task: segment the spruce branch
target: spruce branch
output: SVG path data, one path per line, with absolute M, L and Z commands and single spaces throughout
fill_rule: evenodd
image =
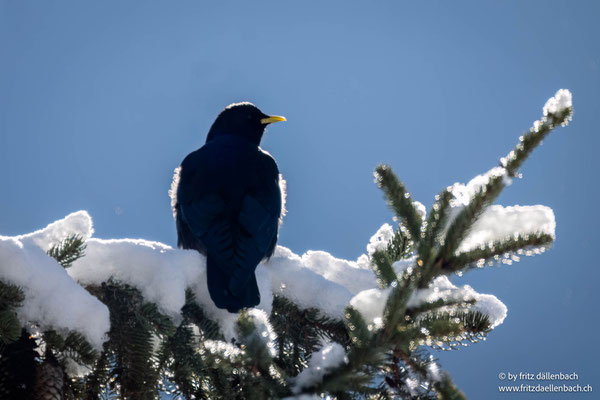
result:
M 454 196 L 447 187 L 440 194 L 436 195 L 436 200 L 429 213 L 425 228 L 425 233 L 419 242 L 418 251 L 418 256 L 417 265 L 421 267 L 422 271 L 418 287 L 423 288 L 428 284 L 432 277 L 433 269 L 433 261 L 437 253 L 441 233 L 446 225 L 449 214 L 450 206 L 450 202 Z
M 2 344 L 6 345 L 18 339 L 21 333 L 21 326 L 16 313 L 15 309 L 21 305 L 25 298 L 23 291 L 17 286 L 0 281 L 0 349 Z
M 313 308 L 301 309 L 290 300 L 282 296 L 274 295 L 273 300 L 273 309 L 271 315 L 270 320 L 275 331 L 279 336 L 280 332 L 285 334 L 288 332 L 278 329 L 279 324 L 285 319 L 299 325 L 314 327 L 314 338 L 319 339 L 324 338 L 344 344 L 348 342 L 348 334 L 342 321 L 323 315 L 319 309 Z
M 468 267 L 477 266 L 482 266 L 489 262 L 501 256 L 507 256 L 520 250 L 524 250 L 530 248 L 537 248 L 551 245 L 554 240 L 554 236 L 543 233 L 532 233 L 523 235 L 519 233 L 516 237 L 508 238 L 502 241 L 496 241 L 489 244 L 470 251 L 457 254 L 444 261 L 441 265 L 441 270 L 445 273 L 450 273 L 463 270 Z
M 397 216 L 407 228 L 412 240 L 416 240 L 420 237 L 421 231 L 422 220 L 420 215 L 413 204 L 410 194 L 406 189 L 403 183 L 399 181 L 389 166 L 381 164 L 375 168 L 376 183 L 384 192 L 387 202 Z
M 164 375 L 168 375 L 170 379 L 176 384 L 176 391 L 187 399 L 196 397 L 199 398 L 204 398 L 204 393 L 196 372 L 202 370 L 202 363 L 197 350 L 196 339 L 192 328 L 187 321 L 184 321 L 176 330 L 173 336 L 167 338 L 162 346 L 158 357 L 160 368 Z
M 188 288 L 185 293 L 186 297 L 186 302 L 182 309 L 182 315 L 186 321 L 194 324 L 199 328 L 201 335 L 201 340 L 211 339 L 212 340 L 225 340 L 220 330 L 218 323 L 207 317 L 206 314 L 196 302 L 194 293 Z
M 324 316 L 321 311 L 315 308 L 301 309 L 291 301 L 282 296 L 274 295 L 273 300 L 273 308 L 269 319 L 273 328 L 277 335 L 276 341 L 277 353 L 275 360 L 276 365 L 289 376 L 295 376 L 304 368 L 312 353 L 318 349 L 323 338 L 347 345 L 350 339 L 343 321 Z
M 91 292 L 108 306 L 110 313 L 111 328 L 109 332 L 108 352 L 114 356 L 111 366 L 110 376 L 114 377 L 119 387 L 120 396 L 140 399 L 152 399 L 156 396 L 159 377 L 158 367 L 154 350 L 154 342 L 156 335 L 170 335 L 174 331 L 173 326 L 169 319 L 158 312 L 157 306 L 152 303 L 146 303 L 138 290 L 130 286 L 110 281 L 98 286 L 87 287 Z
M 437 256 L 435 263 L 439 274 L 441 266 L 447 264 L 447 260 L 452 257 L 462 241 L 484 210 L 496 199 L 507 184 L 507 177 L 513 177 L 517 175 L 518 170 L 531 153 L 553 129 L 560 125 L 565 125 L 573 114 L 570 106 L 553 114 L 549 113 L 546 104 L 544 111 L 546 115 L 534 123 L 532 128 L 520 137 L 520 141 L 508 155 L 500 160 L 505 173 L 490 175 L 487 183 L 481 187 L 471 200 L 469 204 L 463 208 L 451 224 L 444 238 L 444 243 Z
M 348 362 L 344 363 L 324 375 L 322 380 L 311 387 L 302 389 L 302 393 L 318 394 L 325 393 L 330 393 L 334 396 L 341 398 L 350 399 L 350 393 L 359 394 L 365 396 L 376 393 L 377 391 L 373 384 L 373 377 L 385 362 L 386 349 L 374 345 L 363 347 L 351 346 L 350 350 L 347 354 Z
M 0 282 L 0 310 L 4 310 L 19 307 L 25 299 L 25 296 L 21 288 L 15 285 L 11 284 L 7 284 L 1 281 Z
M 263 340 L 254 323 L 245 310 L 239 313 L 240 314 L 236 324 L 236 331 L 237 329 L 239 339 L 246 351 L 246 354 L 252 362 L 262 373 L 267 372 L 272 363 L 271 353 Z
M 479 311 L 470 310 L 466 312 L 460 312 L 456 316 L 460 321 L 466 332 L 473 334 L 485 334 L 489 332 L 491 328 L 491 324 L 489 318 L 489 316 Z
M 398 326 L 405 321 L 405 314 L 408 302 L 414 290 L 415 290 L 418 277 L 418 271 L 410 266 L 398 281 L 392 284 L 392 289 L 388 297 L 385 307 L 383 317 L 383 329 L 379 337 L 383 340 L 389 343 L 397 343 L 397 337 L 399 333 Z M 402 336 L 401 331 L 399 336 Z
M 452 256 L 466 236 L 468 235 L 470 229 L 484 211 L 499 195 L 505 186 L 504 179 L 504 175 L 490 176 L 488 182 L 474 195 L 469 204 L 462 209 L 449 227 L 444 239 L 444 243 L 440 249 L 435 263 L 439 265 L 443 264 L 445 260 Z
M 452 338 L 466 334 L 467 335 L 486 334 L 490 329 L 491 324 L 488 316 L 478 311 L 469 310 L 465 311 L 447 311 L 430 313 L 419 318 L 416 322 L 416 326 L 419 332 L 416 336 L 422 339 L 433 339 L 439 341 L 448 341 Z
M 71 235 L 49 249 L 47 253 L 49 256 L 57 260 L 64 268 L 68 268 L 78 259 L 84 256 L 84 254 L 86 247 L 85 241 L 83 237 L 79 235 Z
M 53 330 L 47 330 L 42 335 L 43 342 L 45 343 L 47 352 L 52 351 L 54 355 L 61 363 L 64 368 L 65 359 L 69 358 L 80 364 L 91 366 L 95 362 L 98 357 L 98 355 L 89 342 L 80 334 L 76 332 L 71 332 L 65 337 Z
M 417 318 L 420 314 L 429 312 L 434 311 L 443 307 L 463 308 L 476 303 L 475 299 L 469 300 L 461 300 L 447 299 L 441 298 L 431 302 L 426 302 L 419 305 L 415 307 L 407 308 L 407 316 L 414 319 Z
M 0 312 L 0 343 L 4 344 L 8 344 L 13 342 L 19 338 L 21 330 L 20 324 L 17 316 L 15 312 L 11 310 L 4 310 Z
M 386 251 L 393 263 L 394 262 L 401 260 L 411 255 L 413 248 L 413 243 L 410 239 L 410 235 L 405 226 L 401 224 L 399 224 L 397 229 L 396 229 L 392 238 L 388 243 Z
M 376 250 L 371 256 L 371 267 L 376 276 L 376 281 L 382 289 L 388 287 L 398 280 L 396 273 L 393 267 L 393 263 L 407 257 L 412 253 L 413 243 L 410 239 L 410 234 L 402 224 L 399 224 L 391 239 L 384 250 Z
M 525 133 L 519 138 L 519 142 L 515 147 L 505 158 L 501 159 L 501 163 L 507 171 L 509 176 L 513 177 L 517 175 L 518 170 L 531 153 L 543 140 L 551 131 L 560 125 L 565 127 L 572 116 L 572 107 L 570 106 L 556 113 L 549 113 L 545 106 L 544 111 L 545 115 L 539 121 L 535 121 L 534 125 Z
M 426 255 L 427 251 L 423 251 L 434 246 L 445 226 L 449 215 L 450 203 L 453 197 L 453 195 L 449 188 L 446 188 L 436 196 L 436 200 L 433 205 L 428 216 L 425 233 L 422 240 L 420 241 L 419 254 L 423 259 Z
M 252 364 L 262 376 L 260 383 L 263 388 L 261 394 L 266 397 L 285 394 L 289 392 L 285 384 L 284 376 L 274 363 L 269 346 L 265 341 L 262 333 L 258 332 L 257 328 L 252 320 L 246 312 L 242 312 L 237 322 L 237 326 L 238 334 L 245 350 L 244 355 L 248 364 Z
M 431 377 L 430 370 L 437 367 L 432 366 L 435 362 L 434 358 L 426 351 L 421 347 L 408 354 L 398 349 L 394 349 L 390 354 L 388 368 L 385 377 L 385 382 L 389 388 L 393 390 L 394 399 L 400 398 L 425 400 L 426 399 L 432 400 L 437 399 L 437 394 L 433 390 L 433 378 Z M 409 378 L 413 381 L 419 379 L 419 386 L 412 384 L 410 388 L 408 382 Z
M 466 400 L 465 396 L 454 384 L 450 378 L 448 374 L 444 373 L 442 379 L 438 382 L 435 383 L 434 388 L 438 395 L 438 400 Z
M 373 253 L 371 257 L 372 265 L 372 269 L 375 274 L 377 282 L 382 289 L 389 286 L 398 279 L 392 265 L 393 263 L 393 259 L 390 255 L 388 251 L 378 250 Z
M 372 336 L 370 330 L 362 316 L 358 311 L 351 306 L 347 306 L 344 312 L 346 325 L 351 342 L 356 347 L 367 347 L 371 345 L 371 340 Z
M 103 350 L 96 361 L 91 374 L 86 378 L 83 398 L 87 400 L 95 400 L 99 398 L 104 388 L 107 387 L 110 377 L 110 360 L 108 343 L 103 344 Z
M 206 341 L 201 344 L 199 351 L 201 359 L 201 368 L 198 372 L 202 390 L 206 395 L 207 399 L 217 398 L 230 399 L 243 399 L 244 388 L 251 386 L 248 381 L 252 379 L 251 375 L 256 372 L 246 367 L 243 355 L 243 351 L 238 349 L 232 350 L 231 345 L 218 341 Z

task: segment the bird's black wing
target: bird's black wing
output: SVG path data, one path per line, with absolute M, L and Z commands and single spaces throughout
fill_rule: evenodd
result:
M 279 222 L 282 206 L 282 196 L 279 184 L 279 173 L 276 163 L 269 154 L 260 151 L 257 166 L 256 175 L 259 179 L 255 187 L 248 191 L 244 196 L 242 200 L 239 214 L 237 218 L 237 235 L 234 242 L 233 258 L 234 270 L 228 289 L 235 295 L 241 293 L 253 274 L 256 267 L 261 260 L 272 255 L 277 239 Z
M 279 186 L 279 172 L 276 164 L 270 155 L 260 152 L 249 161 L 253 171 L 245 171 L 246 175 L 239 171 L 233 176 L 227 176 L 226 169 L 220 172 L 225 176 L 215 177 L 215 169 L 210 157 L 195 156 L 195 161 L 182 164 L 178 194 L 178 218 L 193 237 L 187 242 L 194 242 L 199 244 L 193 247 L 206 253 L 210 264 L 217 267 L 219 273 L 225 273 L 228 279 L 226 285 L 227 295 L 235 296 L 243 296 L 250 279 L 254 279 L 254 270 L 262 259 L 271 255 L 274 249 L 277 238 L 278 224 L 282 206 L 282 197 Z M 246 187 L 241 193 L 233 193 L 228 188 L 220 186 L 224 183 L 230 186 Z M 224 294 L 217 292 L 216 298 Z M 241 182 L 231 182 L 239 178 Z M 209 290 L 211 288 L 209 270 Z

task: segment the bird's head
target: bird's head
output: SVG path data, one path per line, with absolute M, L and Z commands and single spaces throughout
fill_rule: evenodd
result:
M 246 102 L 232 104 L 226 107 L 218 116 L 209 131 L 207 138 L 207 142 L 218 136 L 225 135 L 234 135 L 241 136 L 258 145 L 259 145 L 267 125 L 275 122 L 286 121 L 285 117 L 277 116 L 270 116 L 263 113 L 255 106 L 252 103 Z

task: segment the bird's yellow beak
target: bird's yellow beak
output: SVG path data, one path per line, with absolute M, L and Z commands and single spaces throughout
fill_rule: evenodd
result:
M 261 119 L 261 124 L 265 124 L 264 125 L 273 123 L 278 122 L 286 121 L 286 118 L 282 116 L 269 116 L 269 117 Z

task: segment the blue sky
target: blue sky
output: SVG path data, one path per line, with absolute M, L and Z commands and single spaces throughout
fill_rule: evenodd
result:
M 372 171 L 379 162 L 390 163 L 416 199 L 430 206 L 437 191 L 455 181 L 465 181 L 497 164 L 540 113 L 544 102 L 561 87 L 573 91 L 575 114 L 571 124 L 554 132 L 524 165 L 523 174 L 499 199 L 499 204 L 545 204 L 555 209 L 558 238 L 552 251 L 516 264 L 473 272 L 452 281 L 498 296 L 509 308 L 508 318 L 481 344 L 436 356 L 470 398 L 502 398 L 497 391 L 499 372 L 577 371 L 581 383 L 599 384 L 600 370 L 594 345 L 600 328 L 597 260 L 599 143 L 596 117 L 600 114 L 600 6 L 592 1 L 402 2 L 244 2 L 154 1 L 106 2 L 0 0 L 0 235 L 28 233 L 81 208 L 91 212 L 97 236 L 103 238 L 140 237 L 175 245 L 176 237 L 167 194 L 172 173 L 184 156 L 203 144 L 208 128 L 221 108 L 234 101 L 251 100 L 267 113 L 287 116 L 288 122 L 270 127 L 262 146 L 274 155 L 288 182 L 288 215 L 281 230 L 280 243 L 298 253 L 311 249 L 324 249 L 339 257 L 353 259 L 362 253 L 370 236 L 392 217 L 373 181 Z

